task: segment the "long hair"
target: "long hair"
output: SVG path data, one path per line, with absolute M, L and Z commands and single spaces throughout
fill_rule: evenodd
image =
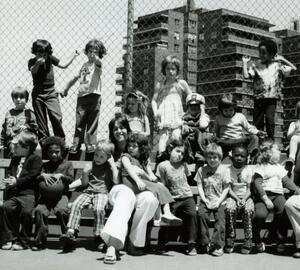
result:
M 98 56 L 101 60 L 103 57 L 107 52 L 107 51 L 104 45 L 100 40 L 96 39 L 94 39 L 90 40 L 86 45 L 85 48 L 84 53 L 87 55 L 90 48 L 93 48 L 98 49 Z
M 170 56 L 166 56 L 162 61 L 161 66 L 161 73 L 164 75 L 166 75 L 166 68 L 168 64 L 173 64 L 176 68 L 177 72 L 177 76 L 179 74 L 180 70 L 180 65 L 181 65 L 180 61 L 178 57 L 173 55 L 168 55 Z
M 128 137 L 127 148 L 130 143 L 135 143 L 138 145 L 140 157 L 139 155 L 139 161 L 143 164 L 145 165 L 148 162 L 150 149 L 149 142 L 148 138 L 146 136 L 139 134 L 130 134 L 129 139 Z M 128 150 L 127 151 L 128 153 Z
M 115 145 L 117 144 L 116 140 L 114 136 L 114 128 L 116 124 L 117 124 L 123 127 L 127 130 L 128 133 L 131 133 L 131 131 L 128 120 L 127 119 L 125 114 L 120 113 L 116 113 L 114 117 L 114 118 L 111 119 L 109 123 L 109 138 L 111 142 Z
M 135 90 L 128 93 L 125 99 L 124 113 L 126 114 L 130 114 L 130 113 L 127 106 L 128 100 L 130 98 L 131 98 L 135 99 L 138 103 L 138 114 L 140 118 L 142 118 L 146 115 L 149 102 L 149 100 L 147 96 L 140 91 L 139 90 Z

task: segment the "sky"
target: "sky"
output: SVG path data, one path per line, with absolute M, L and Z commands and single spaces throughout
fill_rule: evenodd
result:
M 0 121 L 3 122 L 4 112 L 13 106 L 10 96 L 11 90 L 17 86 L 26 86 L 31 92 L 32 86 L 31 75 L 27 68 L 27 60 L 32 57 L 31 46 L 36 39 L 46 39 L 51 42 L 55 56 L 61 59 L 61 63 L 66 62 L 74 51 L 79 50 L 81 54 L 68 69 L 64 70 L 55 69 L 56 89 L 62 91 L 69 80 L 78 73 L 79 68 L 86 59 L 82 51 L 87 41 L 93 38 L 98 38 L 103 41 L 107 49 L 107 54 L 103 59 L 103 97 L 99 133 L 99 137 L 107 137 L 107 124 L 114 112 L 115 90 L 119 88 L 115 83 L 116 75 L 115 70 L 118 65 L 122 65 L 122 56 L 124 52 L 121 45 L 126 42 L 127 0 L 10 0 L 0 0 L 0 38 L 1 42 L 0 57 L 1 61 L 0 70 L 0 89 L 1 93 L 0 110 Z M 210 9 L 225 8 L 267 19 L 277 26 L 273 29 L 289 28 L 291 20 L 300 17 L 300 0 L 195 0 L 196 6 Z M 165 9 L 170 9 L 185 4 L 184 0 L 134 0 L 135 18 L 139 16 Z M 61 99 L 63 115 L 63 123 L 67 136 L 67 141 L 70 141 L 73 135 L 75 114 L 76 96 L 76 85 L 70 90 L 68 98 Z

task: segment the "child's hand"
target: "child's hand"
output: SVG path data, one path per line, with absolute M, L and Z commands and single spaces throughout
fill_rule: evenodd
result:
M 244 207 L 246 202 L 245 199 L 240 199 L 237 201 L 237 205 L 240 207 Z
M 16 178 L 12 176 L 8 176 L 10 177 L 3 179 L 3 182 L 5 185 L 12 186 L 16 184 Z
M 37 63 L 41 65 L 45 63 L 45 58 L 43 57 L 41 57 L 37 59 L 36 62 Z
M 203 199 L 202 200 L 204 204 L 205 204 L 208 209 L 210 209 L 209 201 L 205 198 Z
M 73 58 L 75 58 L 80 55 L 80 52 L 78 50 L 74 50 L 76 51 L 73 53 Z
M 219 201 L 215 201 L 211 203 L 210 208 L 211 210 L 215 209 L 218 209 L 220 205 L 220 202 Z
M 265 131 L 261 131 L 259 130 L 257 134 L 257 136 L 263 138 L 267 136 L 267 133 Z
M 92 171 L 92 165 L 93 164 L 90 163 L 86 164 L 83 170 L 83 173 L 88 174 Z
M 115 163 L 113 156 L 110 156 L 107 161 L 110 165 L 114 165 Z
M 56 178 L 56 182 L 58 182 L 64 175 L 61 173 L 55 173 L 57 174 L 53 174 L 52 177 Z
M 264 202 L 266 205 L 267 209 L 272 210 L 274 207 L 273 202 L 268 198 L 266 198 Z
M 67 96 L 68 94 L 68 90 L 66 89 L 62 92 L 60 92 L 60 96 L 63 98 Z
M 243 63 L 247 63 L 246 64 L 251 60 L 251 57 L 249 56 L 244 55 L 242 58 Z
M 146 187 L 145 183 L 141 180 L 140 180 L 136 182 L 137 186 L 140 191 L 144 191 L 146 188 Z
M 51 174 L 43 173 L 41 175 L 42 179 L 43 178 L 47 185 L 54 185 L 52 184 L 56 183 L 56 181 L 52 176 Z

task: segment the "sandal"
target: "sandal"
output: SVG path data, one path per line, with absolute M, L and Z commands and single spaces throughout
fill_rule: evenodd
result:
M 116 252 L 115 250 L 112 252 L 113 251 L 108 248 L 107 252 L 104 257 L 104 263 L 107 264 L 115 264 L 117 259 L 116 256 Z

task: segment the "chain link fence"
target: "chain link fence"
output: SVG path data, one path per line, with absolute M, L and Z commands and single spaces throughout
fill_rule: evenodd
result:
M 265 37 L 277 40 L 279 52 L 300 68 L 300 39 L 299 32 L 300 2 L 295 0 L 260 1 L 254 0 L 196 0 L 192 1 L 174 0 L 134 0 L 131 12 L 134 22 L 132 50 L 132 81 L 133 87 L 142 91 L 152 98 L 155 83 L 162 78 L 160 67 L 163 57 L 170 54 L 178 55 L 182 65 L 180 76 L 188 82 L 193 91 L 197 91 L 205 96 L 207 111 L 213 120 L 217 110 L 217 104 L 220 94 L 231 92 L 237 95 L 239 108 L 251 122 L 253 113 L 253 92 L 250 83 L 242 77 L 242 55 L 248 55 L 254 60 L 258 58 L 258 42 Z M 2 122 L 6 111 L 13 106 L 10 96 L 11 90 L 17 86 L 24 86 L 31 91 L 32 87 L 32 79 L 26 63 L 32 56 L 30 52 L 32 43 L 37 39 L 45 39 L 51 42 L 55 56 L 65 63 L 75 50 L 81 51 L 80 55 L 67 70 L 54 69 L 56 90 L 62 91 L 70 79 L 77 74 L 81 66 L 86 60 L 83 50 L 86 43 L 93 38 L 99 38 L 107 49 L 107 54 L 103 59 L 102 90 L 103 95 L 98 138 L 106 138 L 108 133 L 107 126 L 115 111 L 121 110 L 123 96 L 126 91 L 125 82 L 131 74 L 126 74 L 126 66 L 128 59 L 126 55 L 128 2 L 113 0 L 104 1 L 96 0 L 85 1 L 81 0 L 0 0 L 0 29 L 1 47 L 0 54 L 1 64 L 0 68 L 1 80 L 0 121 Z M 300 72 L 295 72 L 285 80 L 284 101 L 279 103 L 276 114 L 276 136 L 280 142 L 283 137 L 290 120 L 295 120 L 295 105 L 299 98 Z M 66 98 L 60 100 L 63 114 L 63 125 L 69 145 L 72 141 L 75 123 L 75 111 L 77 92 L 77 87 L 73 86 Z M 31 101 L 27 104 L 31 107 Z

